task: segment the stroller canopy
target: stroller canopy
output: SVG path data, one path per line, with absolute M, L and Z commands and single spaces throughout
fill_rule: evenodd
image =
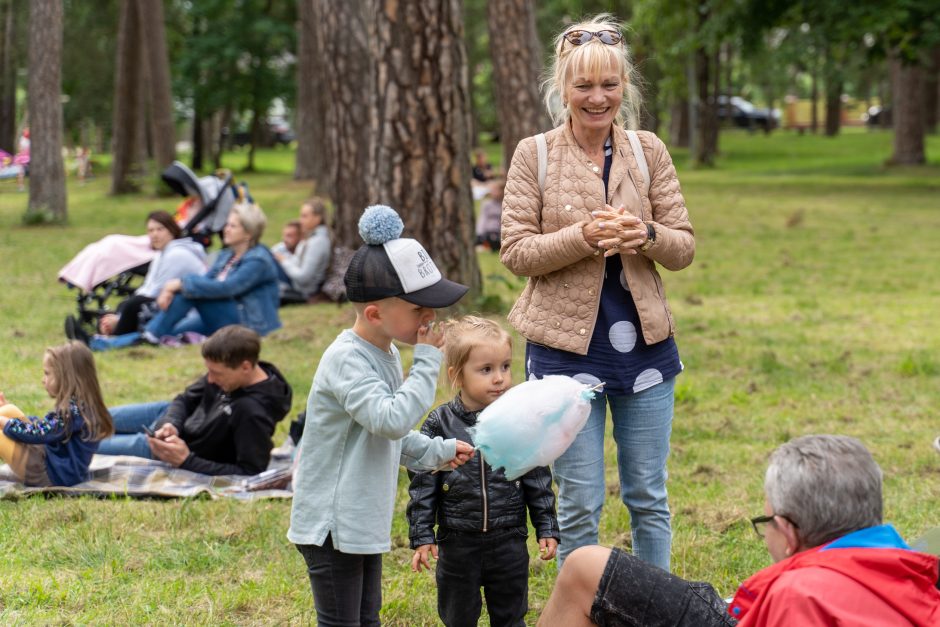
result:
M 197 230 L 219 233 L 224 226 L 230 210 L 236 199 L 236 194 L 231 185 L 232 179 L 230 175 L 225 178 L 212 175 L 199 178 L 184 164 L 175 160 L 161 175 L 162 180 L 176 193 L 184 197 L 196 196 L 201 200 L 202 208 L 195 216 L 183 225 L 184 231 L 188 236 Z
M 58 276 L 59 280 L 78 287 L 86 292 L 92 291 L 95 286 L 120 273 L 150 262 L 156 254 L 147 235 L 133 236 L 112 234 L 87 246 L 60 271 Z

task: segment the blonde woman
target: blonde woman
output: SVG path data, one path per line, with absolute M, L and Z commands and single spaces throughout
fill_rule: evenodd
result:
M 509 169 L 503 205 L 501 260 L 514 274 L 530 278 L 508 319 L 527 340 L 526 367 L 528 377 L 562 373 L 592 384 L 605 383 L 594 402 L 589 422 L 553 468 L 559 489 L 560 561 L 579 546 L 597 543 L 601 511 L 605 500 L 604 437 L 607 408 L 612 415 L 622 499 L 630 511 L 635 555 L 668 571 L 671 545 L 670 517 L 666 491 L 666 466 L 673 413 L 675 376 L 683 369 L 673 337 L 676 329 L 655 264 L 677 271 L 691 264 L 695 247 L 693 231 L 669 153 L 654 133 L 640 132 L 632 139 L 625 128 L 636 129 L 641 103 L 622 27 L 605 14 L 565 28 L 556 40 L 554 61 L 546 85 L 546 104 L 560 103 L 564 108 L 552 112 L 558 127 L 545 134 L 544 179 L 540 178 L 538 137 L 521 140 Z M 643 159 L 634 153 L 633 139 Z
M 143 333 L 133 333 L 107 338 L 100 336 L 93 337 L 89 344 L 92 350 L 105 350 L 126 346 L 142 341 L 154 344 L 159 343 L 160 338 L 192 331 L 208 336 L 224 326 L 238 324 L 247 326 L 262 336 L 282 326 L 278 315 L 279 296 L 276 263 L 269 249 L 259 242 L 266 223 L 266 216 L 256 204 L 241 203 L 233 206 L 223 231 L 223 241 L 226 246 L 206 274 L 192 274 L 166 282 L 155 300 L 161 310 L 145 327 Z M 198 312 L 198 317 L 189 315 L 191 310 Z

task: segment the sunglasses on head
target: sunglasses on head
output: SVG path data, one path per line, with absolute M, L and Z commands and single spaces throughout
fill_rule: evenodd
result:
M 616 30 L 603 30 L 595 32 L 584 30 L 571 30 L 563 34 L 564 39 L 573 45 L 578 46 L 585 44 L 596 38 L 604 44 L 609 45 L 619 44 L 623 38 L 622 33 Z

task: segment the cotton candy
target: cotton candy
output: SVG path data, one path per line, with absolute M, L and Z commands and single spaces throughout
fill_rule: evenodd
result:
M 493 468 L 503 468 L 507 478 L 512 480 L 537 467 L 548 465 L 566 451 L 588 419 L 594 394 L 590 387 L 570 377 L 551 375 L 543 378 L 527 381 L 510 389 L 482 411 L 475 426 L 469 430 L 476 448 Z

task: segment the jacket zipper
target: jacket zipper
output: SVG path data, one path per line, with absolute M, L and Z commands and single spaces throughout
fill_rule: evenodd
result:
M 480 459 L 480 471 L 482 494 L 483 525 L 482 530 L 484 532 L 488 532 L 488 510 L 487 491 L 485 473 L 485 462 L 482 451 L 479 451 Z

